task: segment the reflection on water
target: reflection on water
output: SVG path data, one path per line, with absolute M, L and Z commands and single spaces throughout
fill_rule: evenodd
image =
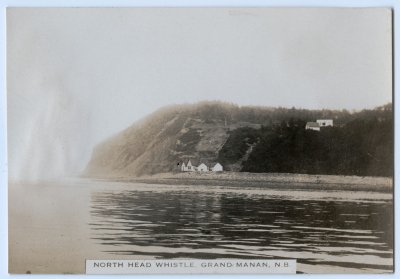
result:
M 198 258 L 205 259 L 228 258 L 267 258 L 286 258 L 297 259 L 300 264 L 332 266 L 343 268 L 350 267 L 375 272 L 392 271 L 393 245 L 392 203 L 389 199 L 378 202 L 370 200 L 328 199 L 306 199 L 307 196 L 314 197 L 311 192 L 303 191 L 303 199 L 296 199 L 296 194 L 274 195 L 267 191 L 258 190 L 253 192 L 247 189 L 230 191 L 225 188 L 208 187 L 206 191 L 194 186 L 176 188 L 168 187 L 159 191 L 156 186 L 114 190 L 101 190 L 92 194 L 91 209 L 92 220 L 91 225 L 93 240 L 103 246 L 103 250 L 111 254 L 128 255 L 140 255 L 147 258 Z M 338 195 L 337 191 L 331 195 Z

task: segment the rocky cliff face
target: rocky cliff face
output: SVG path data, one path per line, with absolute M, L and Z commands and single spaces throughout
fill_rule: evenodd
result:
M 85 175 L 97 177 L 140 176 L 140 175 L 174 171 L 178 169 L 177 163 L 189 159 L 209 163 L 217 161 L 219 151 L 229 137 L 229 131 L 245 126 L 252 126 L 259 127 L 259 124 L 241 121 L 232 119 L 231 112 L 239 107 L 233 105 L 207 102 L 195 105 L 174 106 L 163 108 L 95 147 L 92 157 L 85 171 Z
M 215 162 L 221 162 L 226 170 L 256 172 L 291 172 L 298 173 L 391 176 L 393 167 L 393 125 L 391 104 L 374 109 L 351 113 L 347 111 L 313 110 L 258 107 L 241 107 L 231 104 L 216 102 L 203 102 L 198 104 L 169 106 L 159 110 L 95 147 L 92 157 L 85 171 L 85 176 L 96 177 L 127 177 L 175 171 L 179 170 L 178 163 L 191 158 L 194 165 L 201 162 L 209 165 Z M 334 127 L 323 129 L 319 132 L 305 130 L 305 122 L 317 119 L 333 119 Z

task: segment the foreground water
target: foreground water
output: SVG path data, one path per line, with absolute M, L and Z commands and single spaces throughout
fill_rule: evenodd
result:
M 45 273 L 54 272 L 67 273 L 83 272 L 84 259 L 154 259 L 185 258 L 214 259 L 227 258 L 260 259 L 278 258 L 297 259 L 299 272 L 335 273 L 356 272 L 390 272 L 393 268 L 393 207 L 391 194 L 371 192 L 284 190 L 250 187 L 188 186 L 155 185 L 83 180 L 72 180 L 62 184 L 14 185 L 15 191 L 10 191 L 10 203 L 13 199 L 25 200 L 25 206 L 14 207 L 10 205 L 10 238 L 10 269 L 19 272 L 31 271 Z M 29 249 L 37 253 L 48 253 L 50 257 L 39 259 L 29 258 Z M 25 215 L 31 215 L 35 212 L 46 216 L 32 221 Z M 35 194 L 26 199 L 26 189 L 22 198 L 20 191 L 28 187 Z M 78 270 L 72 268 L 73 259 L 78 262 Z M 39 264 L 43 270 L 35 269 Z M 55 259 L 51 260 L 50 256 L 55 254 Z

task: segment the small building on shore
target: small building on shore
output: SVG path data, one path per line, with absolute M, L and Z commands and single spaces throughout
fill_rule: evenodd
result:
M 208 165 L 204 163 L 201 163 L 197 166 L 196 166 L 198 162 L 196 162 L 190 159 L 187 162 L 183 161 L 182 163 L 178 163 L 179 166 L 180 164 L 180 170 L 183 172 L 218 172 L 223 171 L 223 166 L 219 163 L 218 162 L 211 164 Z
M 196 167 L 194 165 L 193 166 L 191 161 L 190 159 L 187 163 L 186 165 L 184 161 L 182 164 L 181 171 L 187 172 L 196 171 Z
M 218 172 L 223 171 L 223 166 L 219 163 L 217 163 L 210 169 L 214 172 Z
M 202 172 L 208 172 L 209 170 L 209 168 L 203 163 L 202 163 L 197 167 L 197 171 Z

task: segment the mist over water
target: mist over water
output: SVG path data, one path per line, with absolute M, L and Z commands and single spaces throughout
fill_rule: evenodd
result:
M 82 105 L 77 98 L 62 92 L 53 91 L 47 94 L 42 92 L 41 97 L 42 101 L 38 103 L 32 100 L 17 98 L 13 95 L 9 96 L 9 121 L 9 173 L 11 179 L 24 179 L 28 180 L 53 179 L 63 176 L 69 176 L 78 175 L 85 165 L 90 155 L 90 149 L 93 145 L 92 132 L 90 120 L 90 113 L 87 106 Z

